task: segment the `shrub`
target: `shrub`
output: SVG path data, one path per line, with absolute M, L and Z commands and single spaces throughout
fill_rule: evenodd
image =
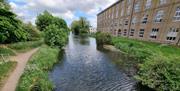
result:
M 9 43 L 23 41 L 27 40 L 27 32 L 22 29 L 22 22 L 20 20 L 16 19 L 16 15 L 10 11 L 9 10 L 1 9 L 0 7 L 0 43 Z
M 96 35 L 96 41 L 98 45 L 109 44 L 111 44 L 112 36 L 108 33 L 101 32 L 97 32 Z
M 51 25 L 49 26 L 45 29 L 45 43 L 50 46 L 52 47 L 55 46 L 61 48 L 64 46 L 65 46 L 65 45 L 67 42 L 68 37 L 67 34 L 66 30 L 62 28 L 60 30 L 57 25 Z
M 147 85 L 151 88 L 153 88 L 159 91 L 176 91 L 180 89 L 180 66 L 179 68 L 180 62 L 179 57 L 168 58 L 160 55 L 156 56 L 152 56 L 152 57 L 147 59 L 144 63 L 140 65 L 140 69 L 137 76 L 135 78 L 141 81 L 143 83 L 141 84 Z
M 36 29 L 37 28 L 30 23 L 27 24 L 24 24 L 23 29 L 28 33 L 27 37 L 29 41 L 32 41 L 39 40 L 41 36 L 40 33 L 40 31 Z

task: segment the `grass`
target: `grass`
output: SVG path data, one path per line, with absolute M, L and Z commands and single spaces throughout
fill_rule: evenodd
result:
M 25 71 L 21 77 L 19 83 L 19 84 L 16 89 L 16 91 L 52 91 L 53 87 L 53 86 L 52 82 L 48 79 L 48 70 L 52 69 L 53 65 L 58 62 L 58 59 L 59 49 L 55 48 L 51 48 L 47 46 L 43 45 L 38 51 L 38 52 L 33 55 L 30 60 L 26 67 Z
M 1 88 L 3 83 L 4 83 L 5 80 L 13 70 L 16 66 L 17 63 L 15 62 L 4 62 L 6 63 L 1 63 L 0 66 L 0 88 Z
M 165 56 L 180 56 L 180 48 L 173 46 L 168 45 L 164 45 L 156 43 L 149 42 L 136 40 L 124 38 L 118 37 L 114 37 L 112 40 L 113 44 L 118 48 L 123 50 L 125 50 L 121 48 L 123 45 L 127 47 L 130 46 L 131 46 L 136 49 L 144 49 L 149 50 L 153 52 L 159 52 L 161 53 Z
M 4 47 L 0 47 L 0 55 L 8 56 L 9 55 L 13 56 L 17 54 L 12 50 L 8 48 Z
M 179 78 L 180 72 L 180 66 L 179 68 L 180 62 L 180 48 L 170 45 L 161 44 L 144 41 L 137 40 L 124 38 L 118 37 L 114 37 L 112 40 L 112 44 L 116 47 L 120 49 L 122 51 L 127 53 L 128 57 L 130 57 L 134 58 L 133 62 L 136 62 L 133 65 L 137 66 L 137 72 L 135 76 L 134 77 L 144 85 L 145 85 L 158 91 L 177 91 L 180 87 L 180 76 Z M 125 64 L 129 65 L 131 64 L 126 62 L 126 61 L 122 61 L 125 63 L 118 63 L 119 66 L 121 66 L 121 64 Z
M 12 44 L 9 44 L 8 47 L 18 52 L 24 52 L 29 50 L 33 48 L 35 48 L 42 45 L 43 44 L 43 40 L 38 40 L 40 41 L 34 41 L 24 42 L 20 42 Z

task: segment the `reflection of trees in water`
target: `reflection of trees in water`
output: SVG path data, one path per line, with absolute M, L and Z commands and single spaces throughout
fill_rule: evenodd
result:
M 88 36 L 86 35 L 74 35 L 74 36 L 73 40 L 78 42 L 83 45 L 90 45 L 90 40 Z

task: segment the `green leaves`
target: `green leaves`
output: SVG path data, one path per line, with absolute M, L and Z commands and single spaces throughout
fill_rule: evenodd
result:
M 111 44 L 112 38 L 112 37 L 109 33 L 97 32 L 96 35 L 96 41 L 98 45 L 109 44 Z
M 59 26 L 53 24 L 53 25 L 48 26 L 45 30 L 45 43 L 48 44 L 48 45 L 53 47 L 54 46 L 55 46 L 59 48 L 63 48 L 61 47 L 65 46 L 66 42 L 67 44 L 68 35 L 67 37 L 67 32 L 65 31 L 68 31 L 62 28 L 57 27 Z

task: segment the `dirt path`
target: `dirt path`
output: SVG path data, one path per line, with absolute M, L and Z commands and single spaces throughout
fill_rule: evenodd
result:
M 23 72 L 27 62 L 28 62 L 29 59 L 32 55 L 34 53 L 39 49 L 37 48 L 35 49 L 34 49 L 30 51 L 25 53 L 21 53 L 16 56 L 9 58 L 12 60 L 16 61 L 17 62 L 17 66 L 15 70 L 10 74 L 10 76 L 3 87 L 1 91 L 15 91 L 18 81 Z

